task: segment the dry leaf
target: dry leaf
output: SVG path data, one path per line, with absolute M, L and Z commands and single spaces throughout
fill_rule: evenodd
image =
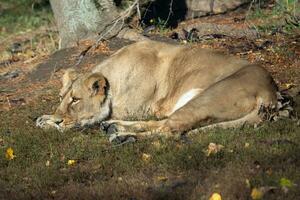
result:
M 14 155 L 14 151 L 10 146 L 6 151 L 5 157 L 7 158 L 5 159 L 11 160 L 15 158 L 17 156 Z
M 149 162 L 151 158 L 151 155 L 149 154 L 143 153 L 142 156 L 142 160 L 145 162 Z
M 276 189 L 276 187 L 272 187 L 266 186 L 267 187 L 253 188 L 251 192 L 251 197 L 253 200 L 257 200 L 262 199 L 265 194 L 271 190 Z
M 262 190 L 260 189 L 262 188 L 253 188 L 251 193 L 251 197 L 253 200 L 257 200 L 262 199 L 262 198 L 264 194 Z
M 252 187 L 251 186 L 249 179 L 246 179 L 245 181 L 247 189 L 248 188 Z
M 224 146 L 219 144 L 211 143 L 208 145 L 208 149 L 206 151 L 206 155 L 209 156 L 212 154 L 216 154 L 217 153 L 224 148 Z
M 168 177 L 164 176 L 158 176 L 157 179 L 159 181 L 163 181 L 164 182 L 168 180 Z
M 218 193 L 213 193 L 211 197 L 210 196 L 209 200 L 222 200 L 221 195 Z
M 160 149 L 161 148 L 161 144 L 160 141 L 156 141 L 152 142 L 152 144 L 156 149 Z
M 68 160 L 67 165 L 69 165 L 70 166 L 75 164 L 77 162 L 74 160 Z

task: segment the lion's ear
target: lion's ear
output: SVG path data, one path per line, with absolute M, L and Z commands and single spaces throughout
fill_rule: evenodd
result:
M 99 95 L 105 95 L 106 90 L 107 86 L 107 81 L 103 75 L 99 73 L 93 73 L 86 79 L 85 84 L 88 88 L 88 89 L 91 93 L 92 96 Z
M 62 78 L 62 85 L 63 85 L 60 91 L 60 95 L 59 93 L 60 98 L 63 98 L 65 95 L 69 90 L 73 82 L 78 78 L 79 74 L 75 69 L 70 68 L 66 70 Z
M 77 79 L 79 74 L 75 69 L 72 68 L 68 68 L 70 69 L 65 70 L 65 72 L 62 78 L 62 83 L 64 88 L 65 87 L 71 84 L 73 81 Z

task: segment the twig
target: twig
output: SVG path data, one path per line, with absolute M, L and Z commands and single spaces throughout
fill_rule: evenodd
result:
M 8 104 L 8 105 L 10 109 L 12 107 L 8 96 L 6 96 L 6 97 Z
M 4 88 L 0 88 L 0 93 L 11 93 L 16 91 L 16 89 L 10 89 Z
M 256 0 L 252 0 L 249 6 L 248 10 L 246 14 L 244 23 L 248 25 L 247 26 L 251 28 L 252 26 L 254 28 L 257 33 L 257 35 L 259 35 L 259 31 L 255 24 L 252 23 L 248 21 L 248 16 L 254 3 L 255 1 L 256 3 Z
M 143 18 L 145 18 L 151 5 L 153 4 L 153 1 L 150 1 L 150 2 L 145 11 L 144 10 Z
M 137 7 L 136 5 L 137 9 L 137 14 L 140 21 L 141 19 L 141 13 L 139 5 L 139 2 L 137 2 Z
M 172 11 L 173 5 L 173 0 L 171 0 L 169 6 L 169 11 L 168 16 L 163 26 L 163 27 L 167 27 L 166 26 L 170 18 L 173 13 L 173 9 Z
M 57 71 L 57 63 L 56 61 L 53 71 L 51 73 L 49 80 L 53 80 L 52 79 L 54 75 Z
M 111 39 L 111 38 L 116 36 L 122 29 L 124 25 L 125 21 L 131 14 L 134 9 L 134 8 L 139 6 L 139 0 L 135 0 L 132 4 L 131 6 L 130 6 L 123 12 L 113 20 L 112 21 L 111 23 L 105 26 L 103 30 L 99 33 L 99 37 L 94 44 L 88 47 L 83 51 L 80 54 L 77 62 L 74 66 L 78 66 L 82 61 L 86 54 L 91 50 L 93 50 L 97 48 L 102 40 L 105 39 Z M 113 32 L 112 31 L 116 28 L 116 27 L 118 23 L 119 23 L 121 22 L 120 28 L 112 35 L 108 38 L 105 37 Z M 105 29 L 110 28 L 107 30 Z

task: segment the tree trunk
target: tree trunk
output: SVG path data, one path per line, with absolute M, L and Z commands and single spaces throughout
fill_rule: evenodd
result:
M 92 39 L 96 37 L 98 33 L 102 31 L 108 23 L 109 24 L 118 14 L 117 8 L 115 5 L 113 0 L 50 0 L 52 8 L 57 24 L 60 36 L 61 42 L 61 47 L 64 48 L 77 45 L 76 44 L 79 40 L 91 38 Z

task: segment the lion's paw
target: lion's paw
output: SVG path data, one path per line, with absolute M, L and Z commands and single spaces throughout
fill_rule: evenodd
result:
M 100 127 L 101 130 L 106 132 L 107 136 L 108 135 L 114 134 L 119 132 L 123 132 L 125 131 L 124 127 L 121 127 L 123 126 L 116 124 L 118 123 L 111 123 L 106 121 L 102 121 L 104 122 L 101 122 Z
M 110 135 L 109 140 L 110 143 L 121 145 L 123 144 L 136 142 L 136 140 L 137 140 L 135 135 L 131 134 L 120 134 L 114 133 Z

